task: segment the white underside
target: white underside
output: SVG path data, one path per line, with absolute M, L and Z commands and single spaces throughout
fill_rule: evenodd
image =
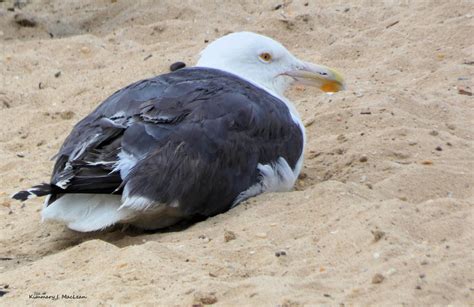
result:
M 67 194 L 43 209 L 42 216 L 42 221 L 58 221 L 64 223 L 71 229 L 78 231 L 84 232 L 100 230 L 104 229 L 117 223 L 131 218 L 134 214 L 133 210 L 125 209 L 118 210 L 121 204 L 121 197 L 117 195 L 87 194 Z

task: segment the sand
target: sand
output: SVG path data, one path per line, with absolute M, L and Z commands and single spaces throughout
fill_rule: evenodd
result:
M 474 98 L 466 94 L 473 91 L 474 51 L 473 1 L 188 1 L 19 1 L 14 13 L 12 0 L 0 4 L 0 235 L 0 305 L 61 305 L 65 304 L 108 305 L 182 305 L 201 304 L 270 306 L 329 305 L 367 305 L 474 304 L 473 234 L 474 172 L 473 140 Z M 167 72 L 171 63 L 180 60 L 192 65 L 208 42 L 231 31 L 252 30 L 279 40 L 301 59 L 335 67 L 345 75 L 349 90 L 329 96 L 310 88 L 296 88 L 289 93 L 307 126 L 307 144 L 303 174 L 293 192 L 265 194 L 247 201 L 236 208 L 181 231 L 147 234 L 116 230 L 103 233 L 79 234 L 57 224 L 40 223 L 41 198 L 23 204 L 9 199 L 9 195 L 19 189 L 48 180 L 53 163 L 51 159 L 74 124 L 116 90 L 136 80 Z

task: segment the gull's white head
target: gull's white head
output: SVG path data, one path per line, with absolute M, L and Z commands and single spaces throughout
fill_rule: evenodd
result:
M 250 32 L 238 32 L 221 37 L 210 44 L 202 51 L 197 66 L 219 69 L 237 75 L 258 85 L 282 97 L 287 88 L 294 82 L 317 86 L 325 92 L 336 92 L 345 88 L 342 76 L 334 70 L 325 66 L 312 64 L 299 60 L 288 51 L 283 45 L 268 37 Z

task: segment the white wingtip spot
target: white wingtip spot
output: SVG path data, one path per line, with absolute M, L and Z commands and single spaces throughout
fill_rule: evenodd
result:
M 70 181 L 70 179 L 64 179 L 66 180 L 62 180 L 54 184 L 58 187 L 64 190 L 65 189 L 66 189 Z

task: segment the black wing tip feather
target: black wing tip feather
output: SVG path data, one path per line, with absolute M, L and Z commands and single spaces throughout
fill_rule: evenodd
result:
M 12 195 L 11 198 L 17 200 L 21 201 L 25 201 L 30 198 L 31 198 L 32 194 L 27 191 L 28 190 L 22 190 L 24 191 L 20 191 Z
M 26 190 L 20 191 L 12 195 L 11 198 L 17 200 L 21 201 L 25 201 L 32 198 L 37 197 L 48 195 L 52 193 L 52 186 L 49 184 L 41 184 Z

